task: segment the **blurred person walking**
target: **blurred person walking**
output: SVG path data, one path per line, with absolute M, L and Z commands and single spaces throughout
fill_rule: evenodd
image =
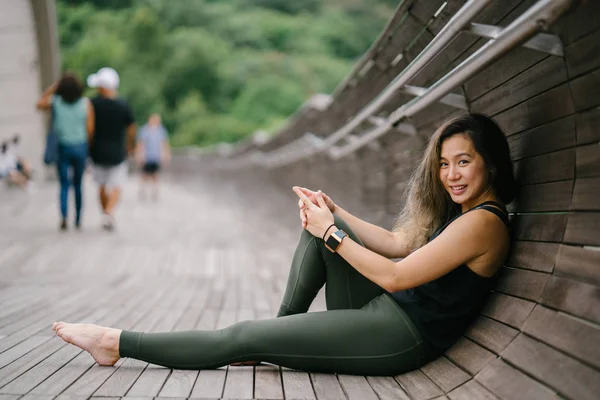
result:
M 138 164 L 142 170 L 140 186 L 140 198 L 145 199 L 145 188 L 150 186 L 153 200 L 158 200 L 158 177 L 161 167 L 170 161 L 170 148 L 167 131 L 161 123 L 161 117 L 157 114 L 152 114 L 149 118 L 147 123 L 141 127 L 137 138 L 136 157 Z
M 118 73 L 114 69 L 105 67 L 88 77 L 87 81 L 88 87 L 97 88 L 97 96 L 91 100 L 95 114 L 95 123 L 94 136 L 90 148 L 90 153 L 94 166 L 94 175 L 96 182 L 100 185 L 99 194 L 104 217 L 103 226 L 106 230 L 113 230 L 115 226 L 114 211 L 120 197 L 121 189 L 127 176 L 127 166 L 126 161 L 127 155 L 133 155 L 135 148 L 136 125 L 132 111 L 126 101 L 118 97 L 117 91 L 120 81 Z
M 75 226 L 78 231 L 81 227 L 81 214 L 83 203 L 82 183 L 88 152 L 88 143 L 94 133 L 94 112 L 89 98 L 83 97 L 83 84 L 73 73 L 67 72 L 58 81 L 45 90 L 35 106 L 40 110 L 52 111 L 52 129 L 58 140 L 58 154 L 57 167 L 60 183 L 60 207 L 61 215 L 60 230 L 65 231 L 67 227 L 67 216 L 69 188 L 72 184 L 75 194 Z

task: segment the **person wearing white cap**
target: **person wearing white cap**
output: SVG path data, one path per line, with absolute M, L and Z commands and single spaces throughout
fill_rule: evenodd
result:
M 103 227 L 108 230 L 113 230 L 115 225 L 114 210 L 119 199 L 122 185 L 127 176 L 127 166 L 126 161 L 127 155 L 132 154 L 135 148 L 136 126 L 134 117 L 131 109 L 125 100 L 117 97 L 117 91 L 120 82 L 118 73 L 114 69 L 106 67 L 100 69 L 97 73 L 90 75 L 87 79 L 88 86 L 97 88 L 98 95 L 91 100 L 95 113 L 95 133 L 90 148 L 90 155 L 94 164 L 94 176 L 96 181 L 100 186 L 100 200 L 104 216 Z

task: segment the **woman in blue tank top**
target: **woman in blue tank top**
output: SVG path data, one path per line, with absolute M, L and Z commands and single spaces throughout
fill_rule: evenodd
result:
M 300 219 L 303 230 L 293 258 L 287 285 L 277 317 L 269 320 L 245 321 L 220 330 L 155 333 L 134 332 L 97 326 L 57 322 L 52 325 L 59 337 L 88 351 L 100 365 L 114 365 L 120 357 L 130 357 L 173 368 L 188 369 L 210 369 L 233 363 L 268 362 L 291 368 L 310 371 L 362 375 L 395 375 L 417 368 L 444 352 L 468 327 L 480 312 L 496 276 L 508 255 L 510 243 L 507 213 L 504 205 L 513 201 L 515 186 L 507 139 L 493 120 L 481 114 L 469 114 L 447 122 L 433 134 L 409 185 L 406 204 L 392 232 L 359 219 L 343 209 L 322 192 L 293 187 L 299 197 Z M 327 312 L 307 313 L 308 307 L 325 284 Z M 272 245 L 276 247 L 278 239 L 274 231 Z
M 67 214 L 69 185 L 73 185 L 75 196 L 75 227 L 80 230 L 81 224 L 81 212 L 83 203 L 82 186 L 82 181 L 88 150 L 88 141 L 92 138 L 94 127 L 94 111 L 89 100 L 82 96 L 83 86 L 80 80 L 73 74 L 66 72 L 60 80 L 45 90 L 37 104 L 37 109 L 52 110 L 52 128 L 58 138 L 58 155 L 57 168 L 60 181 L 60 204 L 61 216 L 60 229 L 64 231 L 67 227 Z M 69 170 L 71 170 L 72 179 L 69 178 Z

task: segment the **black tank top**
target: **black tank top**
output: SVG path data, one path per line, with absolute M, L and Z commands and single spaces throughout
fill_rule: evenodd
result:
M 447 274 L 435 280 L 414 288 L 393 293 L 393 297 L 416 325 L 434 356 L 441 354 L 448 348 L 460 337 L 479 314 L 492 288 L 498 274 L 489 278 L 480 276 L 471 270 L 465 263 Z M 510 228 L 506 209 L 498 203 L 490 201 L 481 204 L 467 211 L 482 209 L 489 211 L 497 215 Z M 462 213 L 451 219 L 433 234 L 429 241 L 435 239 L 450 223 L 465 213 Z M 491 205 L 500 207 L 501 211 Z

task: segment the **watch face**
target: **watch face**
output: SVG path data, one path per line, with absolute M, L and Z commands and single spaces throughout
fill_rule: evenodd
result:
M 329 250 L 335 252 L 340 245 L 343 238 L 347 236 L 347 234 L 342 230 L 338 230 L 330 235 L 328 239 L 327 239 L 325 243 Z
M 335 251 L 335 250 L 338 246 L 340 242 L 339 238 L 334 234 L 336 233 L 332 233 L 326 241 L 325 243 L 328 247 L 330 251 Z

